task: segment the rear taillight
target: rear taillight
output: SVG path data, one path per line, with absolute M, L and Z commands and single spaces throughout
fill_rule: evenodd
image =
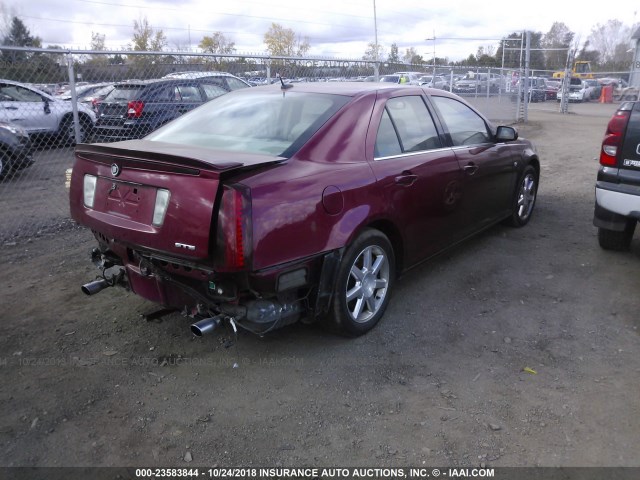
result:
M 629 120 L 631 111 L 626 108 L 626 104 L 623 104 L 614 115 L 609 122 L 602 144 L 600 155 L 600 164 L 604 166 L 617 166 L 617 156 Z
M 234 271 L 246 269 L 249 265 L 251 242 L 251 209 L 249 191 L 245 187 L 238 185 L 224 186 L 218 215 L 216 251 L 216 268 L 220 271 Z
M 95 199 L 95 194 L 97 182 L 97 176 L 85 174 L 83 181 L 83 202 L 86 207 L 93 208 Z
M 129 101 L 127 108 L 127 116 L 130 118 L 137 118 L 141 117 L 144 107 L 144 102 L 139 100 L 134 101 Z

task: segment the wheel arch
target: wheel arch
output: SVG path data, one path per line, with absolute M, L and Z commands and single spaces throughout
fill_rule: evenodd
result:
M 536 171 L 537 175 L 540 176 L 540 162 L 538 157 L 534 155 L 528 159 L 525 166 L 527 165 L 531 165 Z
M 338 269 L 343 257 L 346 248 L 358 239 L 362 233 L 368 230 L 376 230 L 384 234 L 391 244 L 393 250 L 395 265 L 395 270 L 394 272 L 396 279 L 404 269 L 404 243 L 398 227 L 391 221 L 387 219 L 378 219 L 364 224 L 357 228 L 353 233 L 346 245 L 339 249 L 333 251 L 326 254 L 323 260 L 323 265 L 318 285 L 318 292 L 315 307 L 315 316 L 326 316 L 333 297 L 333 290 L 337 277 Z
M 73 116 L 73 112 L 68 112 L 61 116 L 58 126 L 59 133 L 67 122 L 73 122 L 74 120 Z M 90 115 L 84 112 L 78 110 L 78 118 L 80 122 L 87 122 L 90 126 L 94 123 Z
M 385 235 L 389 240 L 393 249 L 395 260 L 395 273 L 397 277 L 404 270 L 404 244 L 402 236 L 397 226 L 389 220 L 383 219 L 379 219 L 367 224 L 358 234 L 358 235 L 365 229 L 374 229 L 379 231 Z M 357 238 L 357 234 L 354 238 Z

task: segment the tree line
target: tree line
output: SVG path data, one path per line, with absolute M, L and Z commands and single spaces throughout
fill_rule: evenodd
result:
M 555 22 L 547 33 L 531 32 L 531 44 L 530 67 L 537 70 L 556 70 L 565 68 L 568 50 L 575 52 L 575 60 L 590 60 L 594 71 L 627 71 L 633 58 L 631 37 L 640 25 L 626 26 L 619 20 L 610 20 L 603 24 L 597 24 L 583 43 L 579 42 L 575 34 L 563 22 Z M 518 68 L 522 63 L 522 49 L 524 37 L 522 32 L 513 32 L 497 45 L 479 45 L 475 53 L 460 61 L 452 62 L 447 57 L 423 58 L 414 47 L 406 48 L 401 56 L 397 43 L 392 43 L 387 54 L 385 46 L 370 43 L 362 56 L 362 60 L 377 61 L 390 64 L 408 64 L 416 66 L 440 65 L 497 68 Z M 263 37 L 266 50 L 271 56 L 302 57 L 308 53 L 311 47 L 309 40 L 293 30 L 274 22 Z M 169 42 L 162 29 L 155 29 L 144 16 L 133 22 L 133 33 L 128 49 L 135 52 L 161 52 L 167 49 Z M 221 32 L 203 36 L 198 45 L 200 51 L 213 56 L 195 59 L 194 63 L 217 63 L 222 62 L 214 56 L 236 54 L 235 41 Z M 18 16 L 13 16 L 0 32 L 3 45 L 42 48 L 41 38 L 33 35 Z M 109 55 L 99 54 L 88 55 L 84 60 L 85 64 L 102 66 L 129 63 L 140 66 L 147 66 L 158 62 L 165 63 L 175 61 L 171 56 L 160 57 L 141 54 L 126 56 L 118 54 Z M 5 50 L 1 52 L 1 60 L 8 65 L 30 61 L 42 67 L 55 62 L 50 55 Z M 97 52 L 107 51 L 105 34 L 92 32 L 90 49 Z M 61 46 L 50 45 L 46 48 L 62 49 Z

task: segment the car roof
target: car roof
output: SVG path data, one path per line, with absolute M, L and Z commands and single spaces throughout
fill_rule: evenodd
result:
M 141 87 L 150 85 L 167 84 L 178 84 L 186 82 L 197 82 L 211 78 L 215 77 L 215 75 L 211 75 L 206 77 L 192 78 L 187 77 L 173 78 L 160 78 L 140 80 L 125 80 L 120 82 L 116 82 L 115 85 L 117 87 L 129 86 L 134 87 Z
M 248 82 L 227 72 L 177 72 L 174 74 L 170 74 L 164 77 L 151 79 L 141 80 L 137 79 L 133 80 L 125 80 L 115 83 L 116 87 L 125 86 L 142 86 L 153 85 L 163 83 L 167 84 L 180 83 L 187 81 L 200 82 L 212 78 L 218 78 L 223 77 L 236 79 L 244 83 L 248 86 L 252 86 Z
M 402 92 L 415 91 L 416 93 L 423 92 L 432 92 L 441 95 L 451 95 L 447 92 L 439 89 L 433 89 L 421 86 L 380 82 L 309 82 L 303 83 L 286 84 L 291 86 L 282 91 L 289 92 L 320 93 L 350 96 L 357 96 L 382 91 L 395 91 Z M 247 93 L 271 90 L 282 90 L 281 84 L 264 85 L 248 89 L 233 90 L 232 94 Z
M 161 78 L 166 79 L 182 79 L 186 78 L 189 79 L 205 77 L 214 77 L 218 76 L 233 77 L 238 78 L 233 75 L 227 72 L 207 71 L 179 71 L 170 73 Z

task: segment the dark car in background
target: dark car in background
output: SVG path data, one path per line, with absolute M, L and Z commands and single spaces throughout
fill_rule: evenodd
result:
M 640 102 L 625 102 L 620 105 L 608 124 L 602 144 L 599 158 L 600 164 L 595 189 L 595 206 L 593 223 L 598 229 L 599 244 L 603 249 L 620 251 L 629 249 L 636 225 L 640 218 Z
M 102 82 L 100 83 L 86 85 L 76 88 L 76 93 L 77 101 L 87 107 L 92 109 L 97 113 L 99 104 L 114 88 L 114 82 Z M 64 94 L 57 96 L 58 99 L 70 101 L 72 97 L 71 92 L 65 92 Z
M 20 126 L 5 122 L 0 121 L 0 180 L 12 174 L 12 173 L 25 168 L 33 163 L 33 152 L 31 140 L 26 130 Z
M 373 328 L 383 315 L 399 274 L 500 221 L 520 228 L 530 220 L 535 204 L 540 166 L 535 147 L 509 126 L 496 126 L 463 99 L 444 90 L 376 82 L 312 82 L 245 88 L 216 98 L 140 140 L 77 146 L 70 191 L 72 218 L 93 231 L 98 244 L 91 254 L 103 277 L 82 287 L 89 295 L 118 284 L 156 303 L 189 313 L 197 320 L 190 329 L 200 336 L 223 323 L 234 329 L 240 327 L 260 335 L 303 319 L 322 322 L 347 335 L 360 335 Z
M 74 89 L 79 102 L 86 97 L 91 97 L 94 93 L 102 90 L 106 87 L 110 87 L 113 88 L 114 82 L 100 82 L 102 83 L 89 84 L 78 86 Z M 68 90 L 56 96 L 57 99 L 70 101 L 72 98 L 72 94 L 70 90 Z M 87 103 L 91 103 L 90 101 Z
M 561 87 L 562 81 L 555 79 L 545 79 L 546 85 L 546 100 L 556 100 L 558 91 Z
M 92 141 L 105 142 L 140 138 L 195 108 L 212 99 L 239 88 L 249 88 L 250 84 L 232 75 L 224 73 L 209 73 L 205 75 L 200 72 L 196 74 L 178 73 L 169 78 L 137 81 L 129 81 L 115 84 L 113 89 L 97 104 L 97 120 L 93 133 Z
M 519 90 L 521 100 L 527 99 L 529 103 L 544 102 L 548 97 L 548 89 L 546 79 L 542 77 L 528 77 L 527 88 L 529 90 L 525 93 L 525 80 L 521 79 L 518 85 L 515 86 L 516 90 L 512 99 L 517 99 L 517 93 Z

